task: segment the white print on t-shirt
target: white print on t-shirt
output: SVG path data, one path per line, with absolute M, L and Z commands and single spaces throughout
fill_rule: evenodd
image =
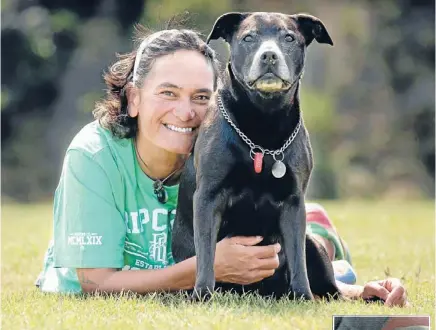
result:
M 142 258 L 149 261 L 152 268 L 145 264 L 135 264 L 135 266 L 147 269 L 153 269 L 157 265 L 166 266 L 171 258 L 171 254 L 168 250 L 168 234 L 172 227 L 175 218 L 176 210 L 170 210 L 162 208 L 157 208 L 153 210 L 149 210 L 145 208 L 142 208 L 137 211 L 125 211 L 125 221 L 127 234 L 131 234 L 125 244 L 124 250 L 127 254 Z M 146 231 L 147 243 L 143 246 L 139 245 L 135 243 L 135 235 L 140 235 Z
M 122 269 L 123 271 L 128 270 L 133 270 L 150 269 L 161 269 L 166 267 L 163 265 L 152 265 L 145 262 L 141 260 L 136 260 L 135 266 L 125 265 Z M 138 266 L 140 267 L 135 267 Z
M 69 245 L 77 245 L 81 246 L 86 245 L 102 245 L 102 236 L 96 233 L 76 232 L 78 233 L 73 233 L 69 234 L 67 241 L 68 246 Z
M 150 222 L 150 214 L 148 210 L 143 208 L 138 212 L 134 211 L 132 212 L 125 212 L 125 220 L 127 231 L 127 233 L 135 234 L 139 234 L 144 232 L 144 225 Z M 166 231 L 167 227 L 168 210 L 163 208 L 153 209 L 151 220 L 152 230 L 158 232 Z M 176 212 L 176 210 L 171 211 L 172 219 L 170 225 L 172 226 Z
M 153 234 L 153 239 L 150 243 L 149 248 L 149 258 L 158 262 L 166 262 L 167 250 L 167 234 L 165 233 L 154 234 L 156 233 Z

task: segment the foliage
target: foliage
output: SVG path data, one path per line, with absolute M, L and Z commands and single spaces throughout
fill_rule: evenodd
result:
M 118 53 L 132 50 L 131 37 L 134 23 L 140 22 L 153 29 L 160 29 L 171 16 L 188 11 L 192 14 L 186 25 L 207 35 L 215 19 L 226 11 L 280 11 L 285 13 L 308 12 L 322 19 L 335 43 L 334 47 L 312 44 L 308 50 L 306 68 L 301 95 L 305 119 L 310 132 L 315 152 L 316 167 L 310 185 L 309 197 L 324 198 L 364 197 L 369 198 L 418 198 L 434 196 L 434 1 L 415 0 L 359 1 L 294 1 L 292 7 L 284 0 L 265 1 L 253 0 L 224 1 L 128 0 L 95 0 L 65 1 L 58 0 L 2 1 L 2 51 L 1 129 L 3 196 L 22 201 L 33 201 L 52 196 L 58 181 L 65 149 L 73 137 L 82 126 L 93 119 L 91 113 L 94 102 L 105 93 L 101 75 Z M 217 43 L 216 48 L 222 61 L 226 60 L 226 47 Z

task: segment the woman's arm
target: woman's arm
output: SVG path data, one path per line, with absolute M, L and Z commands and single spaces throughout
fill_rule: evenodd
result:
M 362 298 L 363 288 L 363 286 L 357 285 L 351 285 L 338 281 L 336 281 L 339 290 L 345 298 L 354 300 Z
M 196 258 L 194 257 L 169 267 L 161 269 L 145 270 L 131 270 L 121 271 L 116 269 L 106 268 L 83 268 L 77 269 L 77 274 L 83 291 L 88 293 L 97 291 L 111 293 L 113 292 L 130 291 L 142 294 L 149 292 L 167 291 L 166 292 L 193 288 L 195 281 Z
M 122 271 L 111 268 L 77 268 L 78 279 L 84 292 L 113 292 L 130 291 L 142 294 L 149 292 L 186 290 L 194 288 L 196 276 L 196 256 L 164 269 L 142 270 L 130 270 Z M 256 237 L 233 237 L 224 239 L 217 244 L 215 263 L 215 274 L 218 282 L 230 282 L 242 284 L 250 284 L 261 280 L 266 277 L 272 276 L 279 263 L 277 252 L 281 251 L 279 245 L 259 246 L 253 246 L 263 239 Z

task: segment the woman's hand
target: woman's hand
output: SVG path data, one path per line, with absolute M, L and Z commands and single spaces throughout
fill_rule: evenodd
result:
M 356 285 L 351 285 L 336 281 L 338 287 L 344 297 L 350 299 L 363 299 L 369 301 L 379 299 L 383 300 L 385 306 L 394 307 L 409 307 L 410 305 L 407 299 L 406 290 L 400 280 L 396 278 L 388 278 L 384 280 L 367 282 L 364 286 Z
M 238 236 L 230 238 L 226 238 L 217 243 L 214 265 L 216 280 L 220 282 L 228 282 L 246 285 L 254 283 L 273 275 L 276 269 L 279 265 L 279 261 L 278 254 L 281 248 L 279 244 L 264 246 L 253 246 L 262 241 L 263 237 L 247 237 Z
M 394 306 L 405 307 L 411 306 L 407 300 L 407 296 L 406 291 L 403 285 L 399 279 L 395 278 L 386 278 L 388 279 L 377 281 L 370 281 L 364 285 L 362 295 L 361 293 L 361 298 L 365 299 L 369 299 L 372 297 L 377 297 L 382 299 L 385 301 L 385 305 L 390 307 Z

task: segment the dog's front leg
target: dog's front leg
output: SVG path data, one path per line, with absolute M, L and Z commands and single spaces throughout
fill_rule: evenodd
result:
M 209 299 L 214 289 L 215 283 L 214 261 L 215 256 L 217 237 L 221 222 L 222 213 L 225 200 L 222 193 L 216 194 L 212 194 L 210 184 L 201 183 L 198 187 L 194 195 L 193 209 L 194 209 L 193 219 L 194 231 L 194 241 L 197 260 L 196 282 L 192 298 L 195 300 Z
M 305 242 L 306 236 L 306 215 L 304 197 L 294 195 L 289 200 L 284 203 L 282 215 L 280 219 L 280 227 L 282 235 L 287 264 L 290 276 L 289 287 L 289 292 L 294 293 L 296 298 L 300 298 L 311 300 L 313 300 L 313 296 L 311 292 L 308 277 L 306 262 Z

